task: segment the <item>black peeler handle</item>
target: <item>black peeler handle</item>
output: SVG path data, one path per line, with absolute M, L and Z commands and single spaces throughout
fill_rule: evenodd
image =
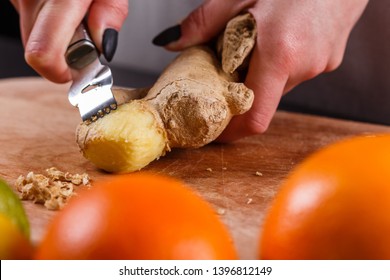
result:
M 92 40 L 89 35 L 87 30 L 82 22 L 77 28 L 67 49 L 65 56 L 67 63 L 71 68 L 76 69 L 80 69 L 84 68 L 94 61 L 100 56 Z

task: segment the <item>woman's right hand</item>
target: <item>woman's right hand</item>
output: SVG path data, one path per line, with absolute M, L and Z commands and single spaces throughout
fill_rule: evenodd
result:
M 128 11 L 128 0 L 11 0 L 11 2 L 19 13 L 20 17 L 20 24 L 22 39 L 25 50 L 25 60 L 33 69 L 46 79 L 58 83 L 64 83 L 71 80 L 71 74 L 64 55 L 69 44 L 77 27 L 86 15 L 88 13 L 87 25 L 92 38 L 97 47 L 105 56 L 107 60 L 111 60 L 115 50 L 117 37 L 117 33 L 126 19 Z
M 230 142 L 248 136 L 265 132 L 271 121 L 282 96 L 298 85 L 305 81 L 313 78 L 322 73 L 335 70 L 342 61 L 348 38 L 352 29 L 366 7 L 368 0 L 301 0 L 297 1 L 275 0 L 205 0 L 202 5 L 181 22 L 181 37 L 166 45 L 167 50 L 179 51 L 190 46 L 208 42 L 222 31 L 230 19 L 242 12 L 250 12 L 256 20 L 258 37 L 250 59 L 248 71 L 245 81 L 246 86 L 254 91 L 254 101 L 250 110 L 243 115 L 235 116 L 218 139 L 221 142 Z

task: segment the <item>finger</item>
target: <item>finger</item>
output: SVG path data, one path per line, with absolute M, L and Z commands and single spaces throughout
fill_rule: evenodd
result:
M 250 0 L 244 0 L 240 1 L 234 0 L 209 0 L 205 2 L 186 17 L 181 23 L 181 35 L 180 39 L 167 45 L 165 48 L 176 51 L 194 45 L 207 42 L 220 33 L 225 27 L 228 21 L 241 12 L 249 8 L 256 1 Z
M 55 1 L 44 2 L 33 24 L 27 23 L 24 31 L 28 33 L 28 26 L 33 26 L 31 32 L 28 36 L 25 48 L 25 58 L 28 64 L 42 76 L 54 82 L 61 83 L 69 81 L 71 78 L 70 71 L 66 63 L 64 55 L 75 30 L 82 20 L 87 10 L 90 3 L 87 1 L 65 0 L 63 1 Z M 30 18 L 25 21 L 33 19 Z
M 243 115 L 235 116 L 221 135 L 217 139 L 218 142 L 231 142 L 244 137 L 257 134 L 260 134 L 266 131 L 276 110 L 281 98 L 288 76 L 288 75 L 279 70 L 272 60 L 267 60 L 267 57 L 256 48 L 253 53 L 249 67 L 247 77 L 245 82 L 246 86 L 254 91 L 254 101 L 250 110 Z
M 99 49 L 105 56 L 107 60 L 111 60 L 116 50 L 118 32 L 121 28 L 128 14 L 128 0 L 94 0 L 90 8 L 88 19 L 88 26 L 93 40 Z
M 20 23 L 21 37 L 23 44 L 23 46 L 26 46 L 28 38 L 30 34 L 35 22 L 38 15 L 44 3 L 44 1 L 37 0 L 20 3 L 20 1 L 14 0 L 11 1 L 11 2 L 20 15 Z
M 335 50 L 329 55 L 322 55 L 325 51 L 319 52 L 322 54 L 314 53 L 310 53 L 310 51 L 306 51 L 306 57 L 311 59 L 301 59 L 300 63 L 296 63 L 297 66 L 290 70 L 290 74 L 283 93 L 284 95 L 300 84 L 305 81 L 310 80 L 314 78 L 323 73 L 330 72 L 336 70 L 341 64 L 343 58 L 346 42 L 343 43 L 341 39 L 340 41 L 339 47 Z

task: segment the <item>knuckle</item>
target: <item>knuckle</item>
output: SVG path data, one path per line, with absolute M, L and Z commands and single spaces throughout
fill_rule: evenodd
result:
M 208 24 L 208 22 L 206 14 L 206 10 L 204 6 L 200 6 L 200 7 L 192 12 L 187 19 L 186 23 L 192 30 L 196 30 L 199 38 L 202 39 L 207 39 L 210 35 L 211 34 L 207 31 L 210 30 L 207 28 Z
M 268 129 L 270 122 L 270 118 L 267 116 L 260 113 L 256 115 L 252 115 L 248 120 L 246 126 L 247 134 L 250 135 L 256 135 L 265 133 Z
M 269 123 L 267 122 L 257 121 L 254 121 L 250 122 L 248 127 L 248 131 L 250 134 L 255 135 L 262 134 L 266 132 L 269 126 Z
M 287 32 L 282 32 L 281 35 L 276 37 L 273 42 L 269 45 L 271 49 L 268 51 L 274 56 L 273 59 L 281 69 L 289 70 L 293 68 L 297 61 L 297 56 L 298 58 L 297 52 L 298 48 L 296 40 L 292 38 Z
M 336 57 L 332 57 L 329 61 L 325 68 L 324 72 L 330 72 L 335 70 L 340 67 L 340 66 L 342 62 L 342 56 L 338 56 Z
M 28 43 L 25 50 L 25 59 L 29 65 L 33 67 L 34 68 L 46 68 L 49 64 L 50 58 L 49 60 L 50 54 L 49 49 L 45 48 L 45 45 L 38 42 L 28 42 Z
M 321 61 L 321 58 L 319 61 L 312 63 L 311 64 L 311 65 L 306 72 L 306 76 L 304 80 L 308 80 L 313 78 L 319 75 L 320 74 L 325 72 L 327 65 L 325 61 Z
M 205 8 L 204 6 L 200 6 L 199 8 L 194 11 L 190 14 L 189 21 L 193 24 L 197 26 L 201 26 L 205 24 L 206 22 Z
M 43 44 L 29 42 L 26 47 L 24 55 L 26 63 L 29 65 L 42 76 L 54 82 L 62 83 L 67 82 L 69 77 L 65 73 L 67 68 L 65 69 L 61 69 L 62 64 L 58 58 L 55 58 L 54 54 L 50 51 L 50 49 Z M 58 56 L 59 58 L 62 56 Z
M 128 14 L 127 2 L 126 1 L 122 3 L 123 2 L 118 2 L 114 1 L 112 2 L 108 2 L 111 4 L 108 4 L 110 8 L 115 16 L 119 17 L 122 21 L 127 18 Z
M 287 31 L 281 31 L 281 35 L 277 37 L 276 42 L 277 46 L 281 53 L 286 55 L 290 56 L 294 53 L 297 48 L 297 43 L 295 38 Z

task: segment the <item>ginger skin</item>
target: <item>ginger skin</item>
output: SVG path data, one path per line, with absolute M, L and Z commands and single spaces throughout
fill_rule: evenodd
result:
M 243 113 L 250 109 L 254 98 L 253 92 L 242 83 L 238 83 L 238 74 L 230 69 L 228 74 L 224 71 L 221 61 L 210 47 L 204 46 L 195 46 L 183 51 L 164 71 L 151 89 L 113 89 L 119 105 L 117 110 L 91 124 L 81 123 L 78 127 L 76 132 L 78 144 L 84 156 L 98 167 L 109 172 L 122 173 L 127 173 L 140 170 L 154 160 L 162 156 L 173 148 L 199 148 L 215 140 L 226 127 L 233 116 Z M 223 60 L 230 61 L 228 56 L 235 55 L 235 59 L 243 54 L 239 59 L 243 62 L 250 52 L 246 47 L 244 52 L 235 53 L 232 51 L 222 52 Z M 242 44 L 247 41 L 247 37 L 242 40 L 236 40 L 236 44 Z M 226 32 L 223 41 L 229 41 L 230 35 Z M 234 37 L 238 34 L 230 31 L 234 26 L 228 29 Z M 233 46 L 233 49 L 242 49 L 242 46 Z M 231 50 L 232 46 L 226 46 Z

